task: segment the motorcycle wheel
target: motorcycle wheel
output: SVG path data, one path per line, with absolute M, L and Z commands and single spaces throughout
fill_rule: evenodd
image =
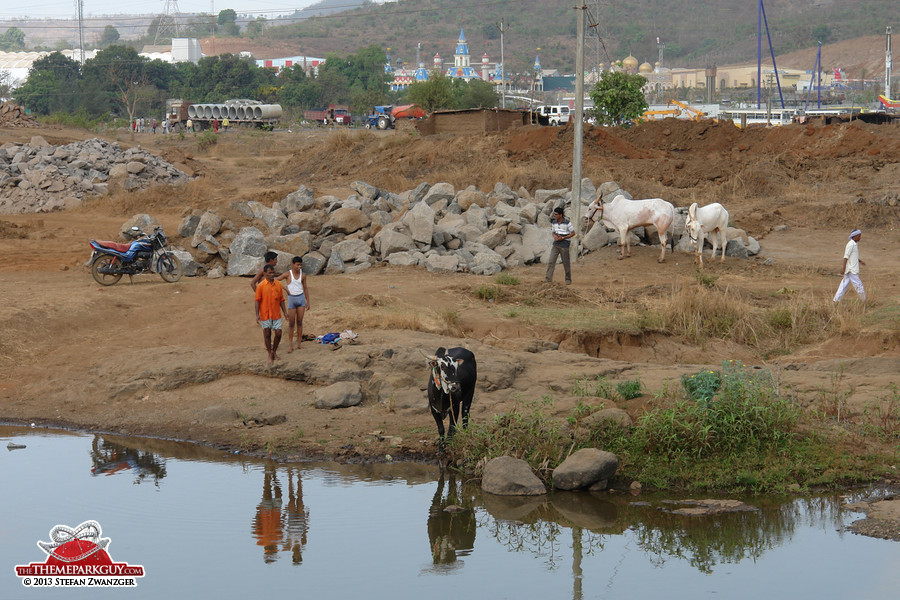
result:
M 116 284 L 122 277 L 122 273 L 101 273 L 100 268 L 118 268 L 121 263 L 118 257 L 113 256 L 106 254 L 102 254 L 93 260 L 91 267 L 91 272 L 93 277 L 100 285 L 109 286 Z
M 183 269 L 179 258 L 171 253 L 167 252 L 159 256 L 157 263 L 157 271 L 164 281 L 171 283 L 177 282 L 183 276 Z

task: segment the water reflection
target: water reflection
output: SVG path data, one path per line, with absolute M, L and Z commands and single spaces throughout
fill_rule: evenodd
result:
M 764 498 L 748 499 L 749 504 L 758 508 L 753 511 L 696 517 L 677 514 L 672 511 L 679 507 L 679 502 L 665 499 L 655 502 L 633 502 L 623 509 L 623 513 L 636 537 L 637 545 L 657 567 L 674 558 L 683 559 L 702 573 L 711 574 L 715 566 L 728 563 L 733 564 L 746 559 L 758 560 L 767 552 L 786 543 L 794 534 L 797 527 L 803 525 L 807 518 L 838 528 L 842 526 L 842 512 L 838 498 L 800 499 L 776 503 Z
M 303 504 L 301 471 L 294 467 L 286 467 L 284 470 L 287 487 L 287 502 L 283 497 L 282 485 L 279 479 L 277 463 L 267 462 L 264 467 L 262 499 L 256 509 L 251 530 L 257 545 L 263 547 L 263 558 L 266 563 L 276 562 L 281 551 L 290 552 L 292 564 L 302 564 L 302 554 L 307 542 L 307 533 L 309 518 L 309 511 Z
M 96 517 L 115 538 L 118 555 L 153 568 L 133 595 L 135 599 L 161 597 L 174 585 L 187 596 L 252 597 L 263 579 L 272 590 L 296 591 L 299 574 L 307 589 L 330 590 L 323 598 L 357 597 L 376 590 L 403 589 L 410 597 L 434 591 L 432 576 L 452 577 L 453 592 L 474 597 L 536 597 L 609 598 L 621 596 L 689 598 L 711 593 L 734 599 L 754 598 L 773 588 L 802 597 L 893 597 L 900 584 L 895 566 L 900 559 L 900 545 L 842 533 L 849 518 L 836 495 L 804 499 L 762 497 L 742 499 L 756 508 L 753 512 L 696 517 L 675 514 L 681 506 L 673 496 L 578 492 L 554 493 L 540 498 L 485 495 L 478 486 L 428 464 L 280 464 L 181 443 L 107 435 L 79 436 L 0 427 L 0 434 L 27 447 L 0 455 L 0 477 L 12 491 L 0 495 L 0 562 L 11 565 L 29 560 L 37 536 L 57 522 L 73 523 Z M 19 581 L 0 581 L 0 598 L 23 598 Z M 183 570 L 187 562 L 208 575 L 198 581 Z M 44 470 L 43 484 L 31 482 L 37 466 Z M 310 512 L 316 513 L 315 531 L 310 531 Z M 426 519 L 427 551 L 421 529 Z M 353 564 L 353 577 L 347 577 L 346 564 Z M 175 538 L 196 542 L 172 545 Z
M 427 527 L 429 541 L 434 564 L 448 565 L 456 562 L 458 557 L 470 555 L 474 548 L 477 526 L 474 510 L 474 490 L 472 486 L 464 486 L 462 482 L 457 480 L 454 474 L 445 475 L 442 470 L 429 511 Z
M 93 476 L 103 475 L 108 476 L 129 471 L 135 476 L 134 484 L 139 484 L 147 478 L 152 478 L 154 485 L 159 486 L 159 481 L 166 476 L 166 464 L 165 459 L 159 457 L 153 453 L 126 446 L 106 439 L 99 435 L 94 434 L 90 453 L 92 461 L 91 472 Z

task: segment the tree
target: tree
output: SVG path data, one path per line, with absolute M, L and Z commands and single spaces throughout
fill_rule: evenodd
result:
M 648 107 L 642 88 L 647 83 L 647 79 L 640 75 L 606 71 L 602 73 L 600 81 L 594 85 L 589 94 L 594 104 L 594 108 L 592 112 L 598 123 L 610 125 L 620 125 L 628 121 L 638 119 Z
M 456 94 L 455 103 L 455 107 L 460 109 L 471 108 L 486 108 L 498 106 L 499 100 L 499 95 L 495 90 L 493 85 L 485 81 L 478 79 L 473 79 L 467 83 L 457 80 L 461 85 L 456 85 L 454 90 Z
M 0 34 L 0 50 L 7 51 L 17 51 L 25 48 L 25 35 L 23 31 L 16 27 L 11 27 L 2 34 Z
M 15 101 L 39 114 L 50 114 L 61 111 L 72 112 L 81 99 L 78 93 L 80 78 L 80 66 L 78 62 L 66 57 L 57 51 L 39 59 L 34 62 L 26 80 L 15 92 Z
M 149 61 L 144 57 L 139 56 L 136 50 L 130 47 L 114 45 L 98 52 L 94 58 L 85 61 L 83 73 L 83 88 L 86 92 L 90 91 L 96 94 L 95 99 L 90 102 L 88 107 L 91 112 L 102 112 L 118 107 L 124 109 L 132 121 L 139 110 L 150 110 L 149 101 L 156 96 L 157 89 L 150 81 L 146 66 Z
M 812 36 L 815 41 L 824 44 L 830 41 L 832 36 L 832 31 L 828 25 L 823 24 L 815 26 L 812 30 Z
M 427 81 L 412 84 L 408 89 L 407 97 L 410 102 L 419 106 L 429 113 L 442 108 L 454 108 L 455 100 L 453 89 L 453 84 L 450 78 L 438 73 L 432 73 Z
M 238 36 L 240 32 L 239 26 L 236 24 L 237 16 L 236 11 L 230 8 L 222 10 L 218 15 L 217 24 L 222 27 L 222 31 L 225 35 L 232 36 Z
M 106 25 L 101 35 L 99 42 L 100 47 L 106 47 L 112 45 L 120 39 L 120 35 L 118 31 L 114 26 L 110 25 Z
M 263 34 L 265 27 L 267 23 L 267 19 L 263 16 L 259 16 L 255 21 L 250 21 L 247 25 L 246 29 L 247 33 L 252 40 L 258 37 Z

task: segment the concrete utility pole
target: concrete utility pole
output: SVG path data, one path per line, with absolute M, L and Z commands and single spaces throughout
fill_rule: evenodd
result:
M 505 104 L 506 92 L 505 66 L 504 47 L 504 34 L 508 27 L 503 20 L 496 24 L 496 25 L 500 32 L 501 57 L 500 62 L 501 93 L 501 108 L 506 108 Z
M 76 2 L 78 14 L 77 13 L 78 20 L 79 48 L 80 63 L 83 68 L 85 60 L 84 26 L 83 11 L 83 0 L 77 0 Z
M 574 256 L 578 258 L 581 242 L 581 215 L 582 209 L 581 192 L 582 170 L 583 128 L 584 94 L 584 19 L 587 6 L 583 5 L 575 7 L 576 13 L 575 101 L 573 162 L 572 181 L 572 200 L 574 207 L 575 229 Z
M 892 28 L 891 26 L 886 26 L 886 48 L 885 71 L 885 96 L 889 99 L 891 99 L 891 88 L 892 66 L 892 50 L 891 46 Z

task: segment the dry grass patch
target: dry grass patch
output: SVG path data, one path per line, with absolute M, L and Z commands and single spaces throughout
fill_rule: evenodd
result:
M 384 330 L 398 330 L 417 331 L 445 335 L 462 335 L 462 329 L 459 314 L 449 309 L 441 311 L 410 306 L 402 303 L 397 297 L 363 294 L 346 301 L 341 301 L 315 313 L 316 321 L 325 323 L 324 327 L 331 331 L 341 331 L 347 329 L 362 331 L 379 329 Z
M 780 294 L 773 303 L 756 301 L 752 295 L 733 287 L 721 287 L 717 285 L 674 283 L 671 297 L 663 301 L 641 298 L 644 326 L 655 324 L 668 334 L 678 336 L 692 343 L 699 344 L 714 338 L 729 340 L 754 349 L 764 355 L 789 352 L 800 345 L 822 340 L 831 335 L 856 332 L 860 330 L 861 308 L 834 306 L 829 298 L 816 297 L 812 292 Z

